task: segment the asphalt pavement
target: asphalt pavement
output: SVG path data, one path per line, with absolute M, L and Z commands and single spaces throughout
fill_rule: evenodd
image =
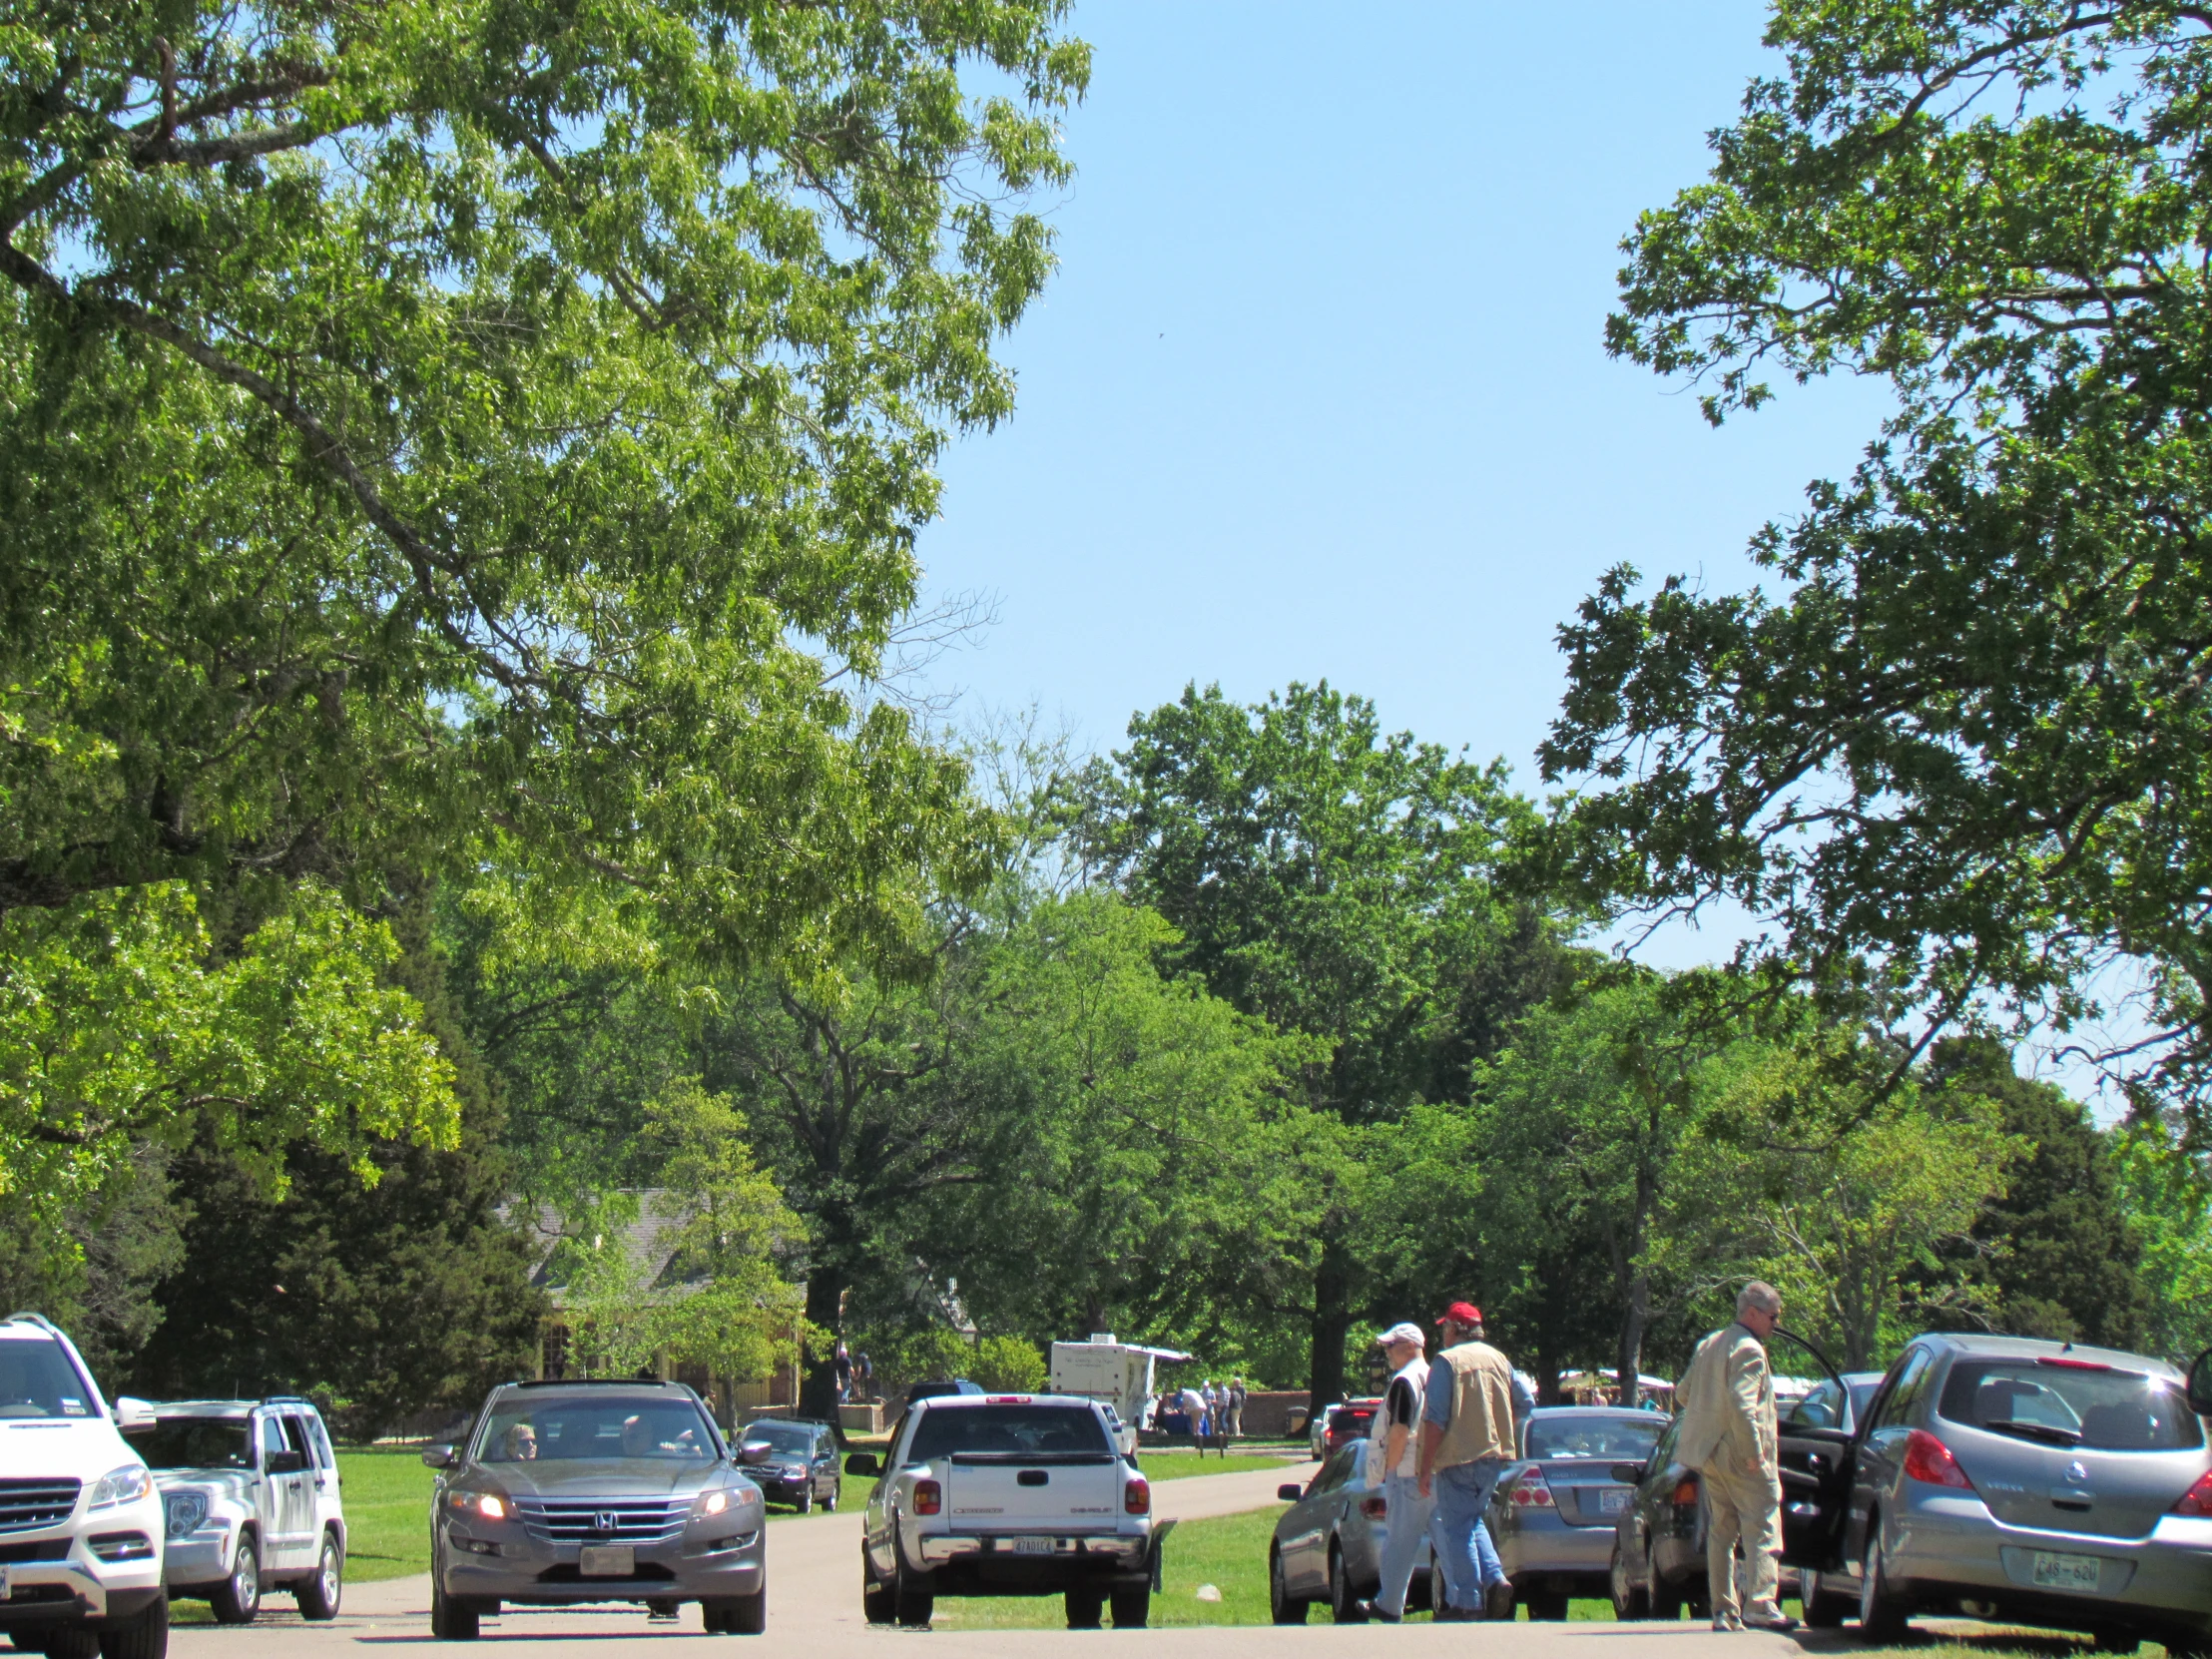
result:
M 498 1659 L 677 1659 L 707 1643 L 723 1650 L 747 1644 L 805 1649 L 806 1659 L 897 1659 L 892 1644 L 927 1642 L 932 1653 L 1025 1656 L 1134 1644 L 1156 1659 L 1282 1659 L 1288 1650 L 1402 1652 L 1409 1656 L 1478 1652 L 1482 1659 L 1691 1659 L 1710 1650 L 1715 1659 L 1796 1659 L 1804 1650 L 1792 1640 L 1756 1634 L 1717 1636 L 1702 1626 L 1567 1624 L 1240 1627 L 1175 1628 L 1127 1632 L 901 1630 L 867 1625 L 861 1612 L 858 1558 L 859 1516 L 850 1512 L 779 1519 L 769 1530 L 769 1618 L 766 1638 L 706 1635 L 696 1606 L 685 1606 L 677 1622 L 652 1624 L 642 1608 L 510 1610 L 484 1622 L 477 1646 Z M 379 1649 L 455 1650 L 431 1641 L 428 1626 L 429 1578 L 425 1576 L 347 1586 L 339 1618 L 321 1625 L 302 1623 L 284 1594 L 272 1594 L 260 1621 L 250 1627 L 180 1626 L 172 1630 L 171 1659 L 369 1659 Z M 1294 1463 L 1281 1470 L 1259 1470 L 1154 1483 L 1155 1509 L 1162 1518 L 1193 1521 L 1271 1504 L 1277 1484 L 1310 1471 Z

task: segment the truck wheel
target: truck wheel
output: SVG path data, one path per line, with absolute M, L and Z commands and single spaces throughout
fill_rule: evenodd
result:
M 891 1587 L 877 1583 L 869 1566 L 863 1548 L 863 1612 L 867 1623 L 885 1625 L 896 1623 L 896 1599 Z
M 1310 1603 L 1304 1598 L 1295 1597 L 1289 1594 L 1279 1551 L 1270 1550 L 1269 1579 L 1271 1615 L 1273 1623 L 1280 1625 L 1294 1625 L 1306 1623 Z
M 214 1618 L 219 1624 L 240 1625 L 254 1622 L 263 1599 L 256 1541 L 252 1534 L 241 1534 L 231 1575 L 212 1590 L 209 1598 Z
M 440 1575 L 434 1572 L 431 1596 L 430 1621 L 433 1640 L 464 1641 L 476 1640 L 480 1633 L 479 1615 L 473 1607 L 464 1608 L 457 1605 L 445 1593 L 439 1580 Z
M 295 1585 L 295 1601 L 302 1619 L 315 1622 L 332 1620 L 338 1614 L 342 1592 L 342 1550 L 335 1533 L 326 1531 L 322 1539 L 314 1574 Z
M 1064 1594 L 1066 1627 L 1072 1630 L 1099 1629 L 1105 1600 L 1104 1596 L 1097 1588 L 1078 1586 L 1067 1589 Z
M 78 1626 L 51 1629 L 38 1634 L 40 1649 L 52 1659 L 95 1659 L 101 1650 L 100 1637 L 92 1630 Z
M 140 1613 L 119 1626 L 101 1631 L 97 1639 L 98 1650 L 103 1659 L 165 1659 L 168 1647 L 170 1616 L 168 1597 L 165 1589 Z
M 1110 1596 L 1110 1607 L 1114 1629 L 1144 1629 L 1148 1623 L 1151 1589 L 1148 1583 L 1137 1587 L 1112 1589 Z
M 933 1612 L 933 1593 L 926 1589 L 918 1589 L 910 1585 L 908 1576 L 901 1565 L 894 1580 L 894 1609 L 896 1624 L 907 1627 L 926 1627 L 930 1622 Z

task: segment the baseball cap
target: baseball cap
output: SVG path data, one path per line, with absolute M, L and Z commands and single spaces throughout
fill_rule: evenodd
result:
M 1386 1347 L 1400 1343 L 1407 1343 L 1425 1350 L 1425 1335 L 1421 1328 L 1410 1322 L 1401 1322 L 1377 1335 L 1376 1341 L 1379 1346 Z
M 1450 1305 L 1438 1319 L 1437 1324 L 1448 1322 L 1467 1327 L 1479 1326 L 1484 1322 L 1479 1309 L 1465 1302 L 1457 1302 Z

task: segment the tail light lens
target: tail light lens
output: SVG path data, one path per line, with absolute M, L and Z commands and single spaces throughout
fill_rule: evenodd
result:
M 2212 1470 L 2206 1470 L 2174 1506 L 2173 1513 L 2187 1516 L 2212 1517 Z
M 1386 1498 L 1381 1494 L 1372 1494 L 1362 1498 L 1359 1505 L 1360 1512 L 1369 1519 L 1382 1520 L 1386 1519 L 1387 1509 Z
M 1906 1477 L 1927 1484 L 1972 1491 L 1972 1485 L 1949 1448 L 1934 1434 L 1922 1429 L 1912 1429 L 1908 1435 L 1903 1466 Z
M 1692 1507 L 1699 1501 L 1700 1489 L 1698 1476 L 1693 1473 L 1686 1473 L 1679 1481 L 1672 1494 L 1671 1503 L 1678 1507 Z
M 1131 1477 L 1124 1487 L 1124 1507 L 1126 1514 L 1141 1515 L 1149 1513 L 1150 1503 L 1149 1481 L 1141 1477 Z
M 936 1480 L 925 1478 L 915 1482 L 912 1495 L 912 1508 L 914 1513 L 924 1515 L 934 1515 L 941 1512 L 942 1502 L 941 1484 Z
M 1514 1507 L 1555 1507 L 1554 1496 L 1540 1467 L 1531 1466 L 1520 1475 L 1509 1491 L 1508 1500 Z M 1690 1501 L 1695 1501 L 1694 1487 Z

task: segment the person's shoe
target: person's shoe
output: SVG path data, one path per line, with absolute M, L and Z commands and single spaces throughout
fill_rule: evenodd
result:
M 1711 1621 L 1711 1629 L 1717 1633 L 1739 1632 L 1745 1629 L 1744 1622 L 1725 1614 L 1716 1614 Z
M 1371 1600 L 1363 1600 L 1359 1605 L 1361 1616 L 1368 1621 L 1393 1624 L 1402 1622 L 1401 1615 L 1388 1612 Z
M 1515 1594 L 1513 1586 L 1509 1580 L 1501 1579 L 1487 1586 L 1484 1593 L 1484 1614 L 1490 1620 L 1511 1620 L 1515 1606 Z
M 1743 1628 L 1785 1635 L 1795 1632 L 1799 1627 L 1799 1619 L 1777 1610 L 1772 1613 L 1754 1613 L 1743 1619 Z

